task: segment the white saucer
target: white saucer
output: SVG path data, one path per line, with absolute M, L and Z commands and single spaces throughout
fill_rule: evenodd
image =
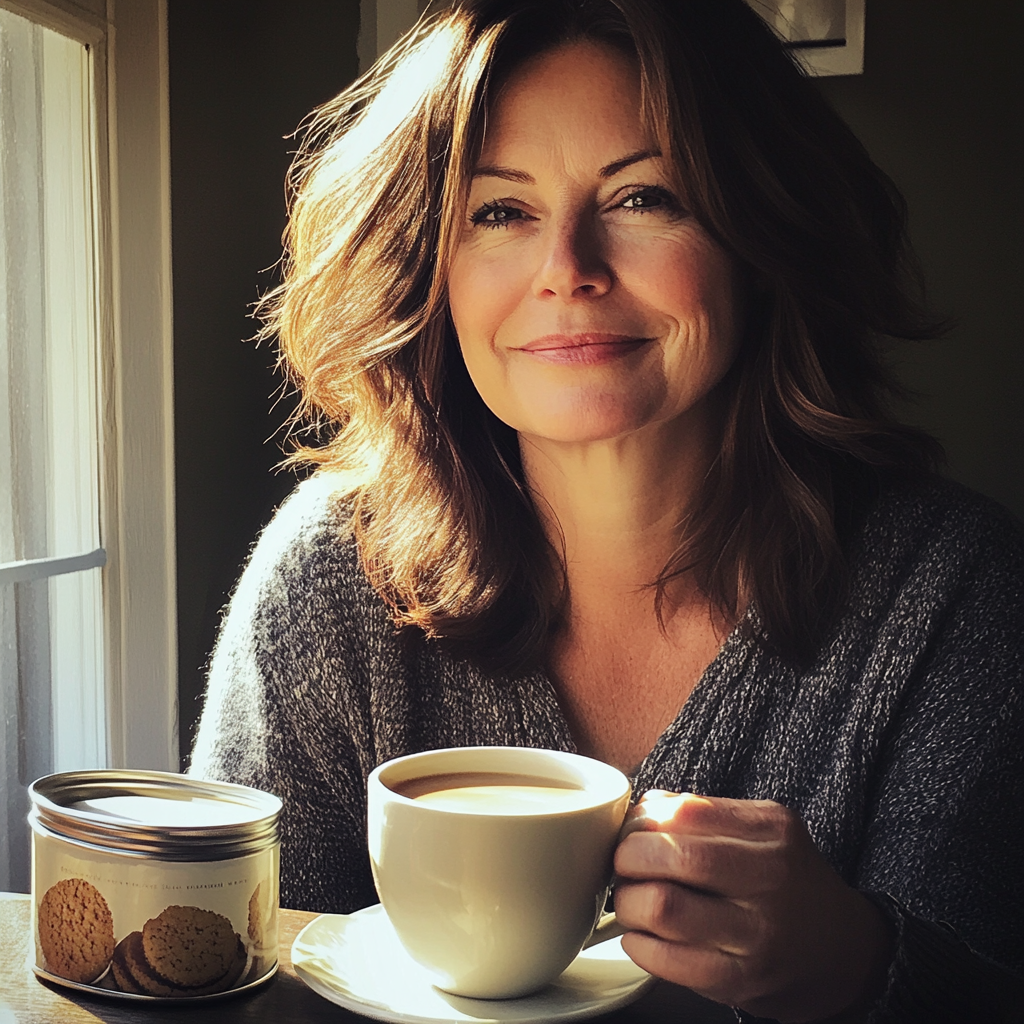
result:
M 397 1024 L 505 1024 L 539 1024 L 543 1022 L 583 1020 L 628 1004 L 639 997 L 655 980 L 635 964 L 623 952 L 619 938 L 609 939 L 583 951 L 559 978 L 538 993 L 514 1000 L 481 1000 L 452 995 L 436 989 L 427 971 L 411 959 L 399 942 L 381 904 L 347 915 L 324 915 L 311 921 L 297 936 L 292 947 L 292 962 L 298 976 L 322 997 L 362 1015 Z

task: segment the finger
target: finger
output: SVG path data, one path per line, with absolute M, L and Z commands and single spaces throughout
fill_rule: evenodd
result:
M 638 831 L 654 831 L 658 829 L 658 823 L 650 818 L 638 807 L 633 807 L 627 814 L 619 831 L 618 842 L 622 841 L 626 836 Z
M 667 823 L 673 820 L 679 811 L 681 804 L 688 801 L 697 801 L 705 799 L 691 794 L 683 794 L 660 790 L 650 790 L 645 793 L 627 816 L 627 823 L 633 827 L 629 831 L 648 830 L 655 831 L 663 829 Z
M 620 879 L 670 881 L 709 893 L 742 900 L 779 888 L 788 881 L 789 863 L 782 848 L 727 837 L 692 835 L 670 832 L 641 831 L 627 836 L 616 848 L 613 868 Z
M 646 793 L 633 810 L 633 818 L 643 822 L 637 829 L 656 831 L 683 831 L 694 834 L 723 835 L 755 841 L 776 841 L 785 837 L 793 827 L 796 814 L 774 801 L 764 800 L 738 800 L 729 798 L 705 797 L 689 793 L 674 794 L 659 790 Z
M 644 932 L 629 931 L 621 940 L 623 950 L 637 965 L 655 976 L 686 987 L 713 1001 L 735 1004 L 743 999 L 743 965 L 737 958 L 719 950 L 700 948 L 669 942 Z
M 759 935 L 750 912 L 727 899 L 697 892 L 670 882 L 623 883 L 615 890 L 615 909 L 617 921 L 627 929 L 643 931 L 664 940 L 695 947 L 720 950 L 735 955 L 748 954 Z

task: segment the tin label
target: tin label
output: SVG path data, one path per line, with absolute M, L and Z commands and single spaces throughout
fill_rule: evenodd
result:
M 210 995 L 251 983 L 266 975 L 277 962 L 278 846 L 224 861 L 168 862 L 82 847 L 52 835 L 33 831 L 33 929 L 36 965 L 52 975 L 103 989 L 168 998 Z

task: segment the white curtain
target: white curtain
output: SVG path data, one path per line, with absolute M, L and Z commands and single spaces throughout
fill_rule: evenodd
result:
M 99 549 L 96 338 L 88 56 L 84 46 L 0 9 L 0 703 L 0 890 L 28 891 L 29 873 L 26 785 L 50 771 L 104 764 L 105 746 L 102 656 L 102 597 L 100 568 L 53 576 L 54 561 Z

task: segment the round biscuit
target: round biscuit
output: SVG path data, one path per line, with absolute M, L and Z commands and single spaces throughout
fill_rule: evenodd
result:
M 112 962 L 112 970 L 122 965 L 129 974 L 131 981 L 140 993 L 167 998 L 187 998 L 223 992 L 235 985 L 248 962 L 245 948 L 236 934 L 235 958 L 224 976 L 205 986 L 187 987 L 170 984 L 156 974 L 144 955 L 141 932 L 132 932 L 119 946 Z
M 194 988 L 208 985 L 222 978 L 235 961 L 238 937 L 229 920 L 221 914 L 195 907 L 169 906 L 155 918 L 147 921 L 142 930 L 142 945 L 146 961 L 158 975 L 172 985 Z
M 236 935 L 236 947 L 235 956 L 228 970 L 224 976 L 211 984 L 189 993 L 196 995 L 203 995 L 223 992 L 235 986 L 239 981 L 248 963 L 248 956 L 245 948 L 241 941 L 241 937 Z
M 136 937 L 141 938 L 141 932 L 132 932 L 120 941 L 115 948 L 111 963 L 111 973 L 118 989 L 123 992 L 134 994 L 145 994 L 144 990 L 138 985 L 131 972 L 130 967 L 126 959 L 126 948 Z
M 109 966 L 115 947 L 112 914 L 102 894 L 90 883 L 79 877 L 59 880 L 45 892 L 38 907 L 38 929 L 40 945 L 48 970 L 55 975 L 80 983 L 95 982 Z
M 161 997 L 174 997 L 180 994 L 178 988 L 168 983 L 154 972 L 146 960 L 143 950 L 141 930 L 130 933 L 123 941 L 122 961 L 134 983 L 143 994 Z

